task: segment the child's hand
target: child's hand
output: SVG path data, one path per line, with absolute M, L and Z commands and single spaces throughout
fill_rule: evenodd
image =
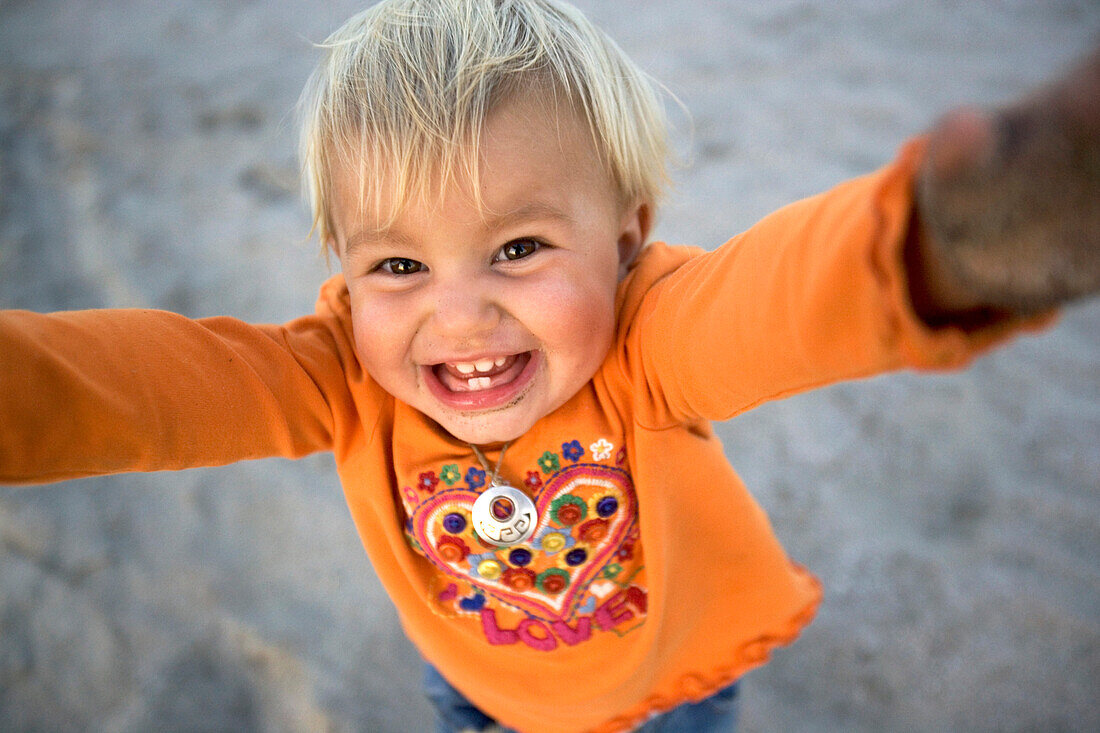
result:
M 1008 107 L 990 112 L 964 107 L 945 116 L 931 131 L 928 154 L 917 185 L 917 218 L 908 254 L 914 301 L 919 313 L 932 324 L 968 313 L 1033 313 L 1100 290 L 1100 49 L 1070 73 Z

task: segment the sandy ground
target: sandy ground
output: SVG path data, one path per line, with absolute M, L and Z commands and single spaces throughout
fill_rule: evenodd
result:
M 1058 327 L 985 357 L 965 373 L 941 376 L 894 375 L 832 388 L 761 408 L 720 427 L 729 454 L 767 507 L 792 555 L 822 576 L 828 597 L 814 626 L 745 683 L 744 730 L 1100 730 L 1100 302 L 1070 308 Z M 294 462 L 264 461 L 222 469 L 89 480 L 31 489 L 0 489 L 0 730 L 425 731 L 431 714 L 419 695 L 419 664 L 354 535 L 329 456 Z M 257 321 L 280 321 L 308 311 L 326 268 L 305 236 L 308 218 L 296 195 L 292 106 L 316 56 L 311 46 L 357 8 L 353 2 L 118 2 L 0 0 L 0 306 L 43 310 L 109 306 L 159 307 L 194 316 L 226 313 Z M 1010 1 L 693 3 L 586 0 L 581 5 L 692 110 L 692 125 L 678 113 L 679 187 L 661 216 L 658 237 L 714 246 L 774 208 L 888 161 L 900 142 L 957 101 L 1002 101 L 1049 75 L 1100 38 L 1100 5 L 1089 0 Z

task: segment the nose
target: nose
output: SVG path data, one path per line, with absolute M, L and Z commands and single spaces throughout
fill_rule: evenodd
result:
M 433 330 L 439 335 L 449 339 L 464 340 L 475 340 L 486 336 L 501 323 L 502 309 L 493 286 L 479 278 L 465 277 L 436 282 L 431 319 Z

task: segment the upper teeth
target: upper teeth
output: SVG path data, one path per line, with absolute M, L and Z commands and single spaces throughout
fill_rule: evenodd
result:
M 453 364 L 454 368 L 460 373 L 465 375 L 474 374 L 475 372 L 482 373 L 488 372 L 495 367 L 499 367 L 504 365 L 506 361 L 505 357 L 494 359 L 484 359 L 473 362 L 457 362 Z

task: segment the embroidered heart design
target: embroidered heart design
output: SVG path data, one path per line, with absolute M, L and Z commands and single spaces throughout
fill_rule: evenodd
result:
M 576 464 L 559 471 L 542 487 L 535 499 L 539 517 L 533 538 L 514 547 L 500 548 L 482 541 L 473 530 L 470 512 L 479 492 L 461 489 L 443 490 L 419 505 L 412 516 L 411 529 L 426 557 L 452 579 L 465 581 L 487 595 L 545 621 L 568 620 L 588 598 L 588 586 L 614 558 L 635 522 L 637 501 L 629 475 L 621 469 L 595 464 Z

